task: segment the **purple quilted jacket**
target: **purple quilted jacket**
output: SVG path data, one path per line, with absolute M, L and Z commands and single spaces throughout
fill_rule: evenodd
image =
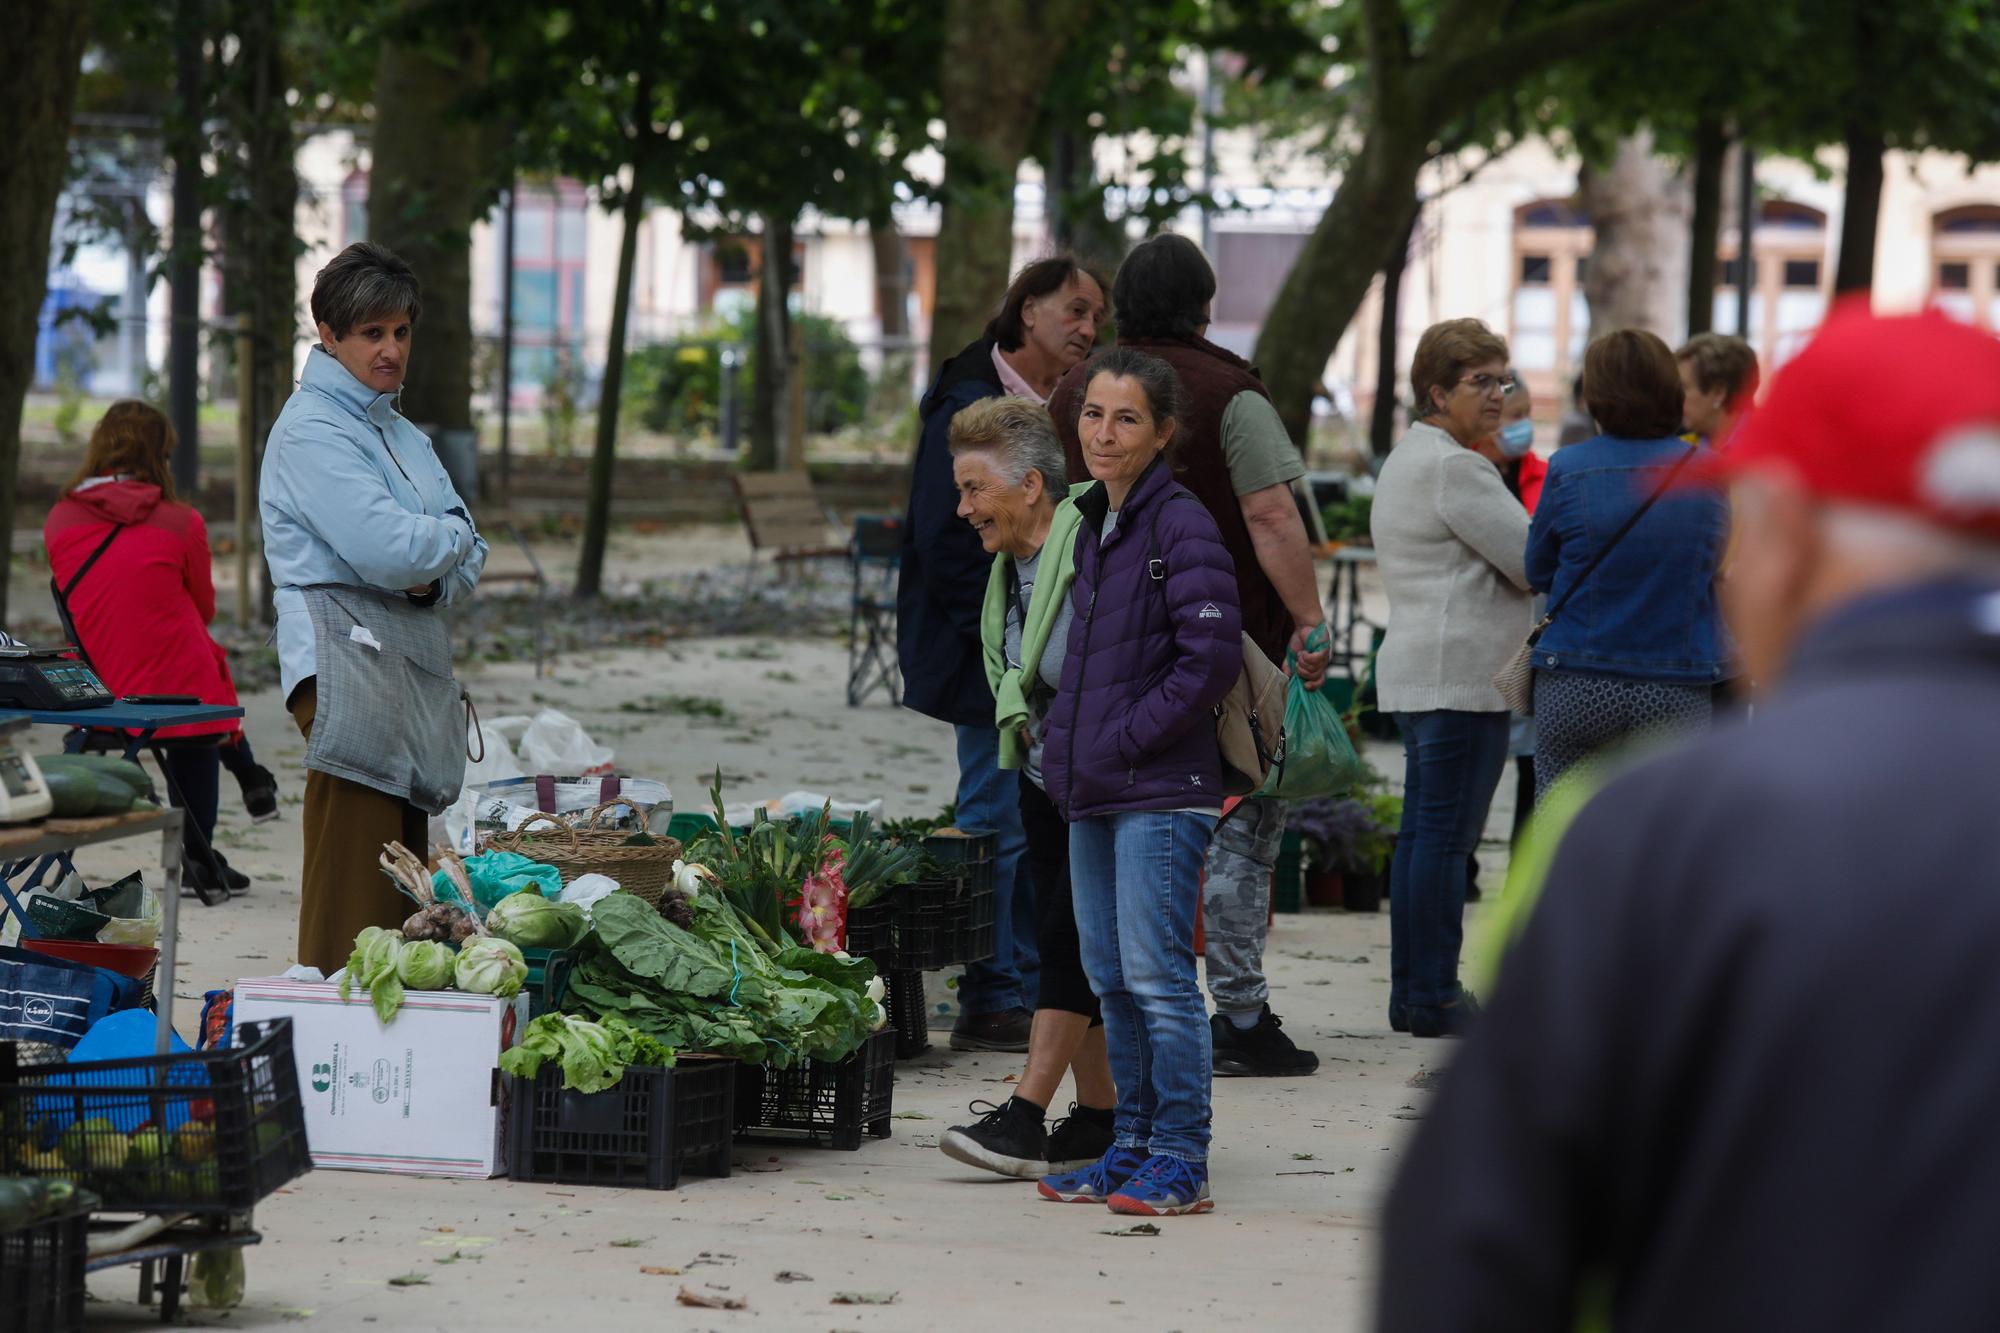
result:
M 1157 461 L 1134 484 L 1110 538 L 1099 543 L 1109 495 L 1100 483 L 1075 502 L 1082 513 L 1072 593 L 1074 612 L 1060 687 L 1047 721 L 1043 765 L 1047 794 L 1070 821 L 1117 812 L 1219 806 L 1223 799 L 1220 759 L 1214 739 L 1214 706 L 1225 696 L 1241 670 L 1240 619 L 1234 566 L 1211 516 Z M 1151 531 L 1156 521 L 1161 570 L 1150 570 Z

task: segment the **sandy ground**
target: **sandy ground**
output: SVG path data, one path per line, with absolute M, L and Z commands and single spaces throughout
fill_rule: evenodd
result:
M 934 1050 L 898 1067 L 894 1136 L 853 1153 L 740 1144 L 732 1179 L 689 1178 L 665 1194 L 316 1171 L 257 1210 L 264 1243 L 248 1252 L 248 1300 L 234 1312 L 192 1314 L 198 1326 L 448 1329 L 717 1328 L 924 1330 L 943 1328 L 1363 1328 L 1368 1316 L 1379 1203 L 1425 1094 L 1411 1081 L 1449 1056 L 1450 1045 L 1392 1036 L 1386 1027 L 1388 917 L 1311 911 L 1277 918 L 1268 955 L 1276 1011 L 1324 1063 L 1314 1078 L 1216 1082 L 1213 1215 L 1165 1221 L 1158 1237 L 1111 1236 L 1118 1219 L 1099 1209 L 1041 1203 L 1028 1185 L 961 1169 L 937 1152 L 937 1139 L 975 1097 L 1003 1101 L 1020 1058 Z M 466 676 L 485 716 L 557 705 L 618 750 L 621 769 L 666 779 L 681 809 L 705 808 L 708 775 L 720 764 L 732 800 L 799 789 L 883 796 L 891 815 L 928 813 L 950 797 L 956 771 L 947 728 L 874 699 L 861 709 L 844 706 L 845 649 L 827 639 L 706 639 L 563 658 L 541 681 L 521 662 L 473 669 Z M 249 895 L 212 909 L 185 903 L 176 1015 L 188 1033 L 203 990 L 285 967 L 295 916 L 301 745 L 273 690 L 247 696 L 248 729 L 287 792 L 283 819 L 251 827 L 227 791 L 220 840 L 258 884 Z M 157 1316 L 135 1303 L 135 1268 L 93 1275 L 92 1327 L 139 1327 Z M 634 577 L 704 546 L 655 541 L 625 546 L 619 562 Z M 745 1298 L 744 1311 L 696 1310 L 674 1303 L 682 1286 Z M 85 874 L 123 874 L 134 852 L 94 848 Z M 895 1292 L 892 1305 L 832 1305 L 836 1292 Z M 1506 827 L 1511 783 L 1496 801 L 1492 829 Z M 1487 883 L 1497 883 L 1504 854 L 1489 844 Z M 1394 773 L 1400 758 L 1381 746 L 1371 758 Z M 389 1279 L 415 1273 L 422 1284 L 391 1287 Z

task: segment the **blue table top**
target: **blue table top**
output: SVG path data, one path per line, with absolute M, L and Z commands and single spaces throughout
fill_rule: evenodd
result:
M 36 723 L 97 728 L 148 731 L 195 723 L 240 719 L 244 715 L 241 706 L 200 704 L 190 705 L 147 705 L 114 703 L 100 707 L 66 710 L 0 710 L 0 722 L 25 717 Z

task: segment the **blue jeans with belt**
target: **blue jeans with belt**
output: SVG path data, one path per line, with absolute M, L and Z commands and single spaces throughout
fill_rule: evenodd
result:
M 1216 817 L 1183 811 L 1142 811 L 1083 818 L 1070 826 L 1072 886 L 1083 964 L 1101 1004 L 1108 1053 L 1118 1097 L 1113 1126 L 1118 1146 L 1199 1163 L 1206 1161 L 1211 1133 L 1212 1044 L 1206 1006 L 1197 978 L 1192 944 L 1195 913 L 1200 910 L 1200 875 Z
M 1394 715 L 1404 743 L 1406 766 L 1402 822 L 1391 870 L 1391 1005 L 1443 1006 L 1459 998 L 1458 972 L 1468 861 L 1476 848 L 1494 791 L 1508 757 L 1509 713 L 1438 710 Z
M 995 726 L 956 725 L 957 750 L 960 772 L 956 805 L 956 827 L 965 830 L 992 830 L 997 836 L 995 879 L 995 951 L 990 959 L 967 965 L 958 989 L 963 1013 L 974 1015 L 1036 1007 L 1039 988 L 1036 912 L 1032 882 L 1021 866 L 1027 839 L 1020 816 L 1018 774 L 998 768 L 998 734 Z

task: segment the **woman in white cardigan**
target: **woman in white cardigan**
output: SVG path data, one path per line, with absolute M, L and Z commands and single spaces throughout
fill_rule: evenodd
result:
M 1459 1034 L 1477 1012 L 1476 1001 L 1457 983 L 1467 866 L 1507 756 L 1509 713 L 1491 678 L 1519 647 L 1530 626 L 1524 555 L 1529 519 L 1493 464 L 1471 446 L 1497 431 L 1507 387 L 1507 344 L 1476 319 L 1434 324 L 1420 339 L 1409 375 L 1419 416 L 1383 463 L 1373 504 L 1372 531 L 1391 614 L 1375 670 L 1380 708 L 1395 717 L 1406 752 L 1404 811 L 1391 873 L 1392 982 L 1389 1015 L 1393 1029 L 1427 1037 Z

